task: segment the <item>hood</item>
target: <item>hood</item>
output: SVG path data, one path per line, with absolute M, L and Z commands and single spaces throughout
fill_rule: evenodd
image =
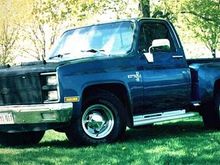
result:
M 38 62 L 34 62 L 22 63 L 21 65 L 11 66 L 8 65 L 4 66 L 0 66 L 0 77 L 14 75 L 12 76 L 18 75 L 22 75 L 30 73 L 34 73 L 49 72 L 55 72 L 57 67 L 63 64 L 61 63 L 47 63 L 40 61 Z
M 64 60 L 65 61 L 54 60 L 42 61 L 38 61 L 21 63 L 21 65 L 12 66 L 8 65 L 0 66 L 0 77 L 8 75 L 21 75 L 29 73 L 38 73 L 55 72 L 57 68 L 58 67 L 63 66 L 63 65 L 87 63 L 99 60 L 104 60 L 108 58 L 113 58 L 108 56 L 109 57 L 89 57 L 85 58 Z

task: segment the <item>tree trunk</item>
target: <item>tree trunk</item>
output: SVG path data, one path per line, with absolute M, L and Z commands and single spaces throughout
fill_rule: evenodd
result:
M 213 48 L 210 50 L 212 51 L 212 55 L 215 60 L 216 57 L 216 50 L 217 49 Z
M 150 17 L 150 0 L 140 0 L 140 9 L 143 15 L 143 17 Z

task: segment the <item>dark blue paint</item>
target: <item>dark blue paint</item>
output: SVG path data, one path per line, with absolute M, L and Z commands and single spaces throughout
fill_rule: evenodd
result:
M 190 60 L 189 62 L 191 63 L 190 66 L 192 74 L 193 89 L 192 89 L 194 92 L 192 96 L 194 100 L 198 100 L 202 102 L 206 102 L 211 100 L 214 96 L 214 91 L 219 91 L 219 89 L 215 89 L 215 86 L 216 82 L 220 80 L 220 63 L 218 62 L 214 63 L 214 60 L 210 61 L 211 62 L 197 60 L 199 61 L 194 60 L 193 63 Z
M 61 98 L 68 96 L 74 96 L 76 95 L 82 97 L 83 91 L 90 86 L 102 84 L 120 84 L 126 87 L 128 93 L 131 107 L 133 114 L 153 113 L 186 108 L 189 104 L 191 99 L 191 74 L 185 59 L 184 53 L 180 42 L 171 24 L 163 20 L 146 20 L 152 22 L 160 22 L 165 24 L 169 29 L 174 42 L 176 51 L 171 53 L 154 53 L 154 63 L 148 63 L 143 54 L 138 51 L 138 34 L 135 38 L 132 51 L 125 56 L 116 58 L 112 57 L 101 57 L 97 59 L 91 59 L 89 58 L 81 60 L 76 60 L 58 68 L 58 71 L 60 79 L 60 84 Z M 137 72 L 141 73 L 141 78 L 139 82 L 134 79 L 129 79 L 127 75 L 132 75 Z M 143 20 L 136 21 L 137 28 L 135 32 L 139 33 L 140 26 Z M 183 55 L 183 58 L 177 59 L 172 58 L 175 55 Z
M 140 20 L 135 20 L 136 25 L 133 48 L 131 52 L 125 56 L 120 58 L 108 57 L 102 57 L 95 59 L 91 58 L 71 61 L 65 65 L 61 66 L 57 69 L 59 76 L 61 96 L 61 102 L 65 96 L 74 96 L 76 95 L 82 97 L 83 91 L 90 86 L 102 84 L 120 84 L 126 87 L 128 93 L 131 107 L 133 114 L 141 114 L 161 112 L 187 108 L 191 101 L 198 100 L 205 98 L 209 98 L 213 95 L 214 83 L 215 81 L 220 78 L 219 74 L 213 74 L 216 70 L 217 66 L 212 69 L 210 79 L 211 80 L 207 80 L 207 66 L 204 64 L 200 66 L 190 70 L 187 64 L 182 46 L 177 34 L 172 24 L 163 20 L 144 19 Z M 175 46 L 175 52 L 169 53 L 154 53 L 154 63 L 148 63 L 143 54 L 138 49 L 138 43 L 141 24 L 147 21 L 151 23 L 158 22 L 164 23 L 168 28 Z M 141 75 L 141 80 L 138 82 L 133 79 L 128 79 L 128 75 L 134 74 L 138 71 Z M 182 55 L 184 58 L 172 58 L 176 55 Z M 80 111 L 80 106 L 77 106 L 79 109 L 75 109 L 75 111 Z M 192 81 L 191 78 L 191 73 L 192 75 Z
M 166 111 L 170 111 L 180 109 L 187 108 L 191 101 L 199 101 L 203 102 L 212 99 L 214 95 L 215 85 L 216 81 L 220 80 L 220 63 L 209 60 L 203 61 L 199 60 L 189 61 L 190 67 L 187 63 L 181 43 L 177 34 L 172 24 L 164 20 L 152 19 L 132 19 L 136 26 L 133 46 L 131 51 L 121 57 L 113 57 L 111 56 L 81 59 L 65 61 L 54 63 L 49 62 L 45 64 L 20 66 L 8 68 L 0 69 L 0 75 L 5 76 L 16 75 L 29 73 L 32 74 L 39 74 L 43 72 L 52 72 L 57 71 L 59 79 L 60 93 L 61 98 L 60 102 L 64 102 L 64 97 L 71 96 L 80 96 L 81 100 L 84 90 L 91 86 L 105 84 L 118 84 L 124 86 L 128 94 L 129 105 L 133 114 L 139 114 L 154 113 Z M 162 52 L 154 53 L 154 63 L 148 63 L 143 53 L 139 51 L 138 47 L 139 43 L 140 27 L 144 22 L 155 23 L 163 23 L 168 29 L 171 37 L 174 43 L 175 48 L 175 52 Z M 74 115 L 79 115 L 80 113 L 82 100 L 80 102 L 73 105 Z M 127 76 L 136 74 L 137 71 L 141 76 L 138 81 Z M 182 54 L 183 58 L 173 58 L 173 56 L 177 56 Z

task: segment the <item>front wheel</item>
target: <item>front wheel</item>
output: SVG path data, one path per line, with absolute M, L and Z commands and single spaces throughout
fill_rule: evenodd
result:
M 125 121 L 122 114 L 124 110 L 124 108 L 121 102 L 116 96 L 109 92 L 103 91 L 99 91 L 97 95 L 88 97 L 84 103 L 82 113 L 80 118 L 75 121 L 73 121 L 71 126 L 66 133 L 67 137 L 68 137 L 69 141 L 75 144 L 85 144 L 94 145 L 102 143 L 107 143 L 112 142 L 118 139 L 125 131 L 126 126 Z
M 83 114 L 81 123 L 82 125 L 83 131 L 90 137 L 96 139 L 100 139 L 105 137 L 109 135 L 113 129 L 115 123 L 114 118 L 113 112 L 105 105 L 101 104 L 95 104 L 88 107 Z

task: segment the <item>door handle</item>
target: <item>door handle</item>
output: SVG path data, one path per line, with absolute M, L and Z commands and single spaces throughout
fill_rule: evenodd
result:
M 179 59 L 179 58 L 183 58 L 183 56 L 181 55 L 176 55 L 172 56 L 172 58 Z

